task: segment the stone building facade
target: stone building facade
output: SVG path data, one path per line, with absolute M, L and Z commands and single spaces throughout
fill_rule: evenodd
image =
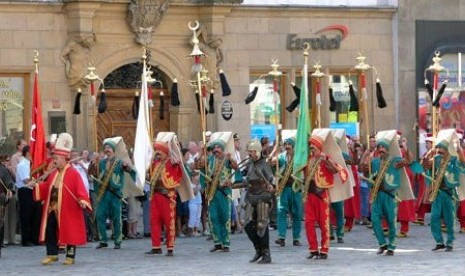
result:
M 96 124 L 89 84 L 83 79 L 90 62 L 95 66 L 97 74 L 103 79 L 127 65 L 140 63 L 143 46 L 151 52 L 150 65 L 159 72 L 165 83 L 153 91 L 157 95 L 161 89 L 168 95 L 175 77 L 178 81 L 181 105 L 177 107 L 170 106 L 164 121 L 154 120 L 154 130 L 176 131 L 183 142 L 193 139 L 200 140 L 201 131 L 193 89 L 190 84 L 192 61 L 190 57 L 193 32 L 188 27 L 189 22 L 199 21 L 202 32 L 199 36 L 201 48 L 207 55 L 206 60 L 215 91 L 215 113 L 207 116 L 209 131 L 235 131 L 247 141 L 252 138 L 251 107 L 243 102 L 250 90 L 250 85 L 257 77 L 270 71 L 272 60 L 277 60 L 285 77 L 279 78 L 281 125 L 285 128 L 296 128 L 297 112 L 289 113 L 283 109 L 295 98 L 289 83 L 293 81 L 299 82 L 303 59 L 300 43 L 304 40 L 311 44 L 309 67 L 312 74 L 314 62 L 318 60 L 323 72 L 341 81 L 341 98 L 345 97 L 347 87 L 340 79 L 356 78 L 357 72 L 352 70 L 360 53 L 367 57 L 366 62 L 376 68 L 367 71 L 369 131 L 397 128 L 397 113 L 407 112 L 410 100 L 402 91 L 396 101 L 396 80 L 397 48 L 393 46 L 396 31 L 397 9 L 392 7 L 363 8 L 337 7 L 245 6 L 233 1 L 133 0 L 90 1 L 66 0 L 65 1 L 33 2 L 0 1 L 0 77 L 18 76 L 24 79 L 24 109 L 22 130 L 27 139 L 29 128 L 33 74 L 32 54 L 35 49 L 39 52 L 39 78 L 46 134 L 62 129 L 74 134 L 77 147 L 93 148 L 96 143 L 94 128 L 102 135 L 128 135 L 129 139 L 136 122 L 130 115 L 134 91 L 141 87 L 107 88 L 108 102 L 114 113 L 98 114 Z M 335 116 L 329 112 L 328 81 L 326 77 L 322 82 L 322 127 L 328 126 Z M 375 76 L 380 77 L 388 107 L 384 109 L 376 109 L 376 99 L 373 95 Z M 217 72 L 218 68 L 224 70 L 233 93 L 226 98 L 222 97 Z M 226 121 L 221 114 L 221 104 L 227 99 L 233 108 L 233 119 Z M 82 114 L 72 115 L 75 96 L 79 87 L 82 91 Z M 361 136 L 366 128 L 362 108 L 357 115 Z M 406 64 L 402 59 L 400 68 L 401 92 L 406 84 L 402 73 Z M 400 46 L 399 51 L 406 61 L 413 57 Z M 338 121 L 351 116 L 342 114 Z M 8 129 L 3 129 L 2 136 L 8 135 Z M 400 31 L 402 36 L 410 27 Z

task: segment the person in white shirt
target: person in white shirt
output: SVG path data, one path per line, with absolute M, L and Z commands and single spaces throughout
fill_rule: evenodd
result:
M 31 166 L 29 150 L 31 148 L 27 145 L 22 148 L 22 156 L 16 168 L 16 181 L 15 185 L 18 190 L 18 195 L 21 230 L 21 242 L 22 246 L 27 246 L 38 245 L 39 231 L 40 226 L 41 206 L 39 202 L 34 202 L 33 197 L 32 189 L 30 185 L 30 178 Z
M 86 166 L 83 159 L 79 159 L 80 157 L 80 152 L 76 149 L 72 149 L 70 155 L 70 160 L 72 160 L 72 165 L 79 173 L 81 177 L 85 187 L 88 194 L 89 196 L 89 190 L 88 171 L 88 165 Z

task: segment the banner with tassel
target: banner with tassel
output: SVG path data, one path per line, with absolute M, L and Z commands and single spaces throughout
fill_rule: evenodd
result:
M 82 92 L 80 88 L 77 91 L 76 95 L 75 100 L 74 106 L 73 113 L 74 114 L 76 115 L 81 114 L 80 103 Z
M 434 94 L 433 89 L 429 81 L 427 80 L 429 79 L 425 79 L 424 83 L 428 93 L 431 100 L 432 102 L 434 99 Z
M 177 78 L 174 78 L 173 80 L 173 84 L 171 90 L 171 105 L 174 106 L 180 106 L 180 103 L 178 89 L 178 83 Z
M 139 104 L 140 100 L 139 93 L 140 92 L 136 91 L 134 96 L 132 108 L 132 112 L 133 118 L 137 120 L 138 119 L 139 109 Z
M 164 100 L 164 92 L 162 91 L 160 91 L 160 93 L 159 97 L 160 103 L 159 116 L 160 120 L 164 120 L 164 109 L 165 105 Z
M 247 105 L 252 102 L 253 102 L 258 92 L 259 87 L 257 86 L 255 86 L 253 90 L 248 94 L 246 99 L 245 100 L 245 104 Z
M 225 75 L 223 70 L 221 69 L 219 69 L 219 75 L 221 86 L 222 92 L 222 96 L 225 97 L 230 95 L 231 93 L 231 89 L 228 83 Z
M 439 107 L 440 105 L 440 100 L 444 92 L 447 85 L 448 80 L 444 80 L 439 90 L 437 95 L 432 104 L 435 107 Z
M 98 113 L 104 113 L 106 111 L 107 107 L 106 93 L 105 89 L 102 88 L 101 90 L 100 97 L 100 101 L 98 107 Z
M 300 102 L 300 88 L 299 88 L 295 85 L 296 84 L 292 82 L 290 83 L 295 95 L 296 95 L 296 99 L 293 100 L 286 108 L 287 111 L 291 113 L 296 109 Z
M 355 92 L 353 87 L 353 83 L 350 79 L 349 82 L 349 86 L 350 102 L 350 106 L 349 111 L 359 111 L 358 99 L 357 98 L 355 94 Z
M 209 111 L 208 111 L 210 114 L 214 114 L 215 113 L 214 102 L 214 91 L 215 90 L 211 89 L 209 99 Z
M 383 108 L 387 107 L 387 104 L 382 93 L 382 89 L 380 83 L 380 79 L 378 78 L 376 78 L 376 90 L 377 104 L 379 108 Z
M 330 104 L 329 109 L 331 112 L 335 112 L 336 110 L 336 103 L 333 93 L 333 89 L 331 84 L 329 87 L 329 98 Z

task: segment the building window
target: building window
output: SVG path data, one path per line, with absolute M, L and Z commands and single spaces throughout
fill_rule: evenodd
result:
M 28 74 L 0 74 L 0 153 L 10 154 L 16 152 L 15 143 L 17 139 L 22 139 L 27 138 L 24 131 L 26 122 L 24 121 L 25 115 L 29 115 L 28 109 L 25 105 L 28 100 L 26 90 L 29 84 L 28 79 Z
M 333 90 L 333 94 L 336 104 L 336 112 L 330 112 L 330 123 L 354 123 L 358 122 L 358 111 L 349 111 L 350 107 L 349 81 L 349 75 L 342 75 L 336 74 L 329 76 L 331 80 Z M 358 75 L 351 75 L 350 79 L 353 83 L 354 92 L 358 100 Z
M 264 76 L 258 72 L 250 75 L 250 91 L 253 91 L 257 86 L 258 90 L 254 100 L 249 104 L 250 108 L 251 139 L 259 139 L 263 137 L 268 137 L 271 143 L 274 143 L 277 131 L 276 127 L 281 125 L 284 120 L 283 116 L 285 116 L 283 110 L 282 104 L 286 90 L 286 82 L 288 78 L 284 74 L 276 79 L 271 76 Z M 274 92 L 276 89 L 278 92 Z

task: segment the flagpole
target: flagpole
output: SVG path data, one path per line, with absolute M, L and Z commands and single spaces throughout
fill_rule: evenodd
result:
M 366 86 L 366 77 L 365 72 L 371 68 L 370 65 L 366 64 L 365 61 L 366 57 L 361 54 L 363 53 L 359 53 L 359 55 L 356 59 L 357 63 L 354 67 L 355 71 L 356 70 L 360 73 L 359 76 L 359 85 L 361 93 L 361 97 L 359 94 L 359 98 L 361 98 L 363 102 L 363 106 L 366 137 L 367 144 L 369 144 L 370 138 L 370 125 L 368 113 L 368 98 Z M 368 175 L 371 175 L 371 162 L 368 162 Z
M 188 23 L 188 27 L 193 33 L 193 37 L 191 41 L 193 44 L 193 49 L 190 55 L 194 59 L 194 63 L 196 76 L 196 88 L 199 94 L 199 102 L 200 122 L 202 134 L 203 148 L 203 153 L 205 161 L 205 170 L 208 176 L 208 167 L 207 156 L 206 133 L 206 119 L 205 108 L 203 100 L 202 82 L 201 78 L 202 64 L 201 59 L 205 54 L 200 50 L 199 46 L 199 42 L 196 31 L 198 30 L 200 25 L 198 21 L 195 21 L 195 25 L 191 25 L 191 22 Z
M 321 107 L 322 103 L 321 96 L 321 79 L 324 75 L 324 73 L 320 71 L 321 67 L 318 60 L 313 67 L 315 68 L 315 72 L 311 74 L 311 76 L 316 78 L 316 97 L 317 115 L 317 127 L 321 129 Z
M 98 152 L 98 143 L 97 122 L 97 114 L 98 116 L 97 107 L 97 96 L 98 92 L 94 95 L 95 91 L 95 87 L 94 85 L 95 81 L 99 80 L 101 82 L 102 86 L 101 93 L 105 93 L 104 90 L 104 83 L 102 79 L 94 72 L 96 69 L 91 63 L 90 65 L 87 69 L 88 72 L 84 78 L 88 81 L 90 82 L 90 104 L 92 104 L 93 115 L 92 117 L 93 121 L 94 145 L 94 149 L 97 154 Z

